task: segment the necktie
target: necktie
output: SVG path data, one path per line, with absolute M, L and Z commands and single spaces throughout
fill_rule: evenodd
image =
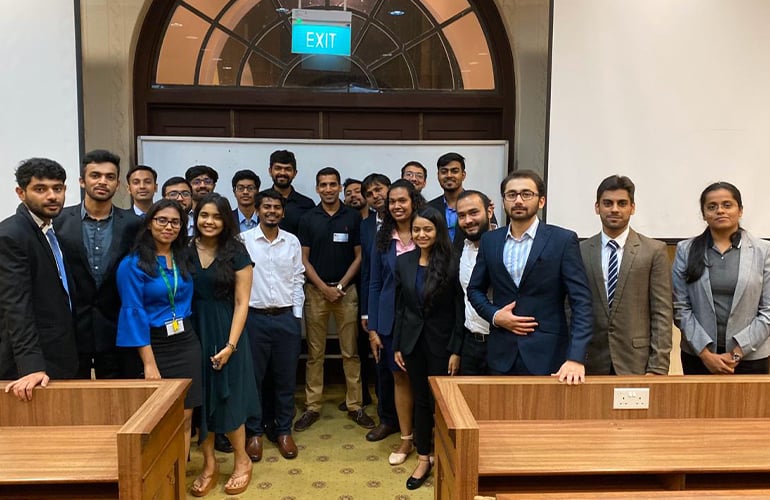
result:
M 619 247 L 618 243 L 614 240 L 609 240 L 607 244 L 610 251 L 607 275 L 607 298 L 608 306 L 611 308 L 618 279 L 618 262 L 617 251 Z
M 58 240 L 55 235 L 52 227 L 45 233 L 52 249 L 57 266 L 60 279 L 69 299 L 69 292 L 68 283 L 61 249 Z

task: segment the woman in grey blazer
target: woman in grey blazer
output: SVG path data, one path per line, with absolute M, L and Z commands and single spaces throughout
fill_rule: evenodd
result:
M 741 194 L 735 186 L 726 182 L 718 182 L 708 186 L 701 194 L 700 201 L 702 215 L 708 226 L 701 235 L 678 244 L 673 270 L 674 322 L 682 333 L 681 352 L 684 374 L 767 374 L 769 366 L 770 340 L 770 243 L 755 237 L 739 226 L 743 210 Z

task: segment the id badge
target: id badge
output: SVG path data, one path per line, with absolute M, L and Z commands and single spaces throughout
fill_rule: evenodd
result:
M 349 234 L 347 233 L 333 233 L 333 242 L 338 243 L 347 243 L 349 240 Z
M 183 319 L 175 318 L 164 323 L 167 331 L 167 336 L 171 336 L 179 334 L 184 332 L 184 324 Z

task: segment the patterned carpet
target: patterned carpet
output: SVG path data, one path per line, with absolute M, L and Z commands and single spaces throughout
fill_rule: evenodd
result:
M 380 442 L 372 443 L 365 440 L 366 430 L 353 423 L 337 406 L 343 397 L 343 386 L 326 387 L 326 398 L 319 421 L 306 431 L 293 434 L 299 449 L 299 456 L 293 460 L 286 460 L 281 457 L 275 444 L 264 439 L 264 452 L 262 461 L 254 465 L 252 483 L 246 492 L 237 496 L 224 495 L 223 486 L 232 470 L 232 454 L 217 453 L 220 470 L 218 486 L 205 499 L 333 500 L 427 500 L 434 497 L 432 475 L 419 490 L 409 491 L 404 484 L 416 465 L 416 453 L 412 454 L 402 466 L 390 466 L 387 460 L 389 454 L 399 446 L 399 435 L 395 434 Z M 193 446 L 187 470 L 187 491 L 202 467 L 202 454 Z M 366 412 L 376 420 L 375 406 L 368 406 Z M 301 410 L 303 402 L 298 393 L 297 404 Z

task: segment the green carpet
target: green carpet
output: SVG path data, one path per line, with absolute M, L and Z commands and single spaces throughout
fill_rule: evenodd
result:
M 416 453 L 412 453 L 402 466 L 388 465 L 388 455 L 399 447 L 399 435 L 395 434 L 380 442 L 372 443 L 365 440 L 366 430 L 353 423 L 337 406 L 343 398 L 343 388 L 338 386 L 327 387 L 326 398 L 320 419 L 307 430 L 293 435 L 299 449 L 298 457 L 290 461 L 281 457 L 276 445 L 264 439 L 263 460 L 254 464 L 252 481 L 248 490 L 237 497 L 224 494 L 223 487 L 232 470 L 232 454 L 217 453 L 220 471 L 219 483 L 206 498 L 210 499 L 341 500 L 427 500 L 433 498 L 433 474 L 419 490 L 406 490 L 405 483 L 416 465 Z M 194 444 L 187 470 L 187 490 L 202 469 L 202 455 Z M 365 410 L 376 420 L 376 407 L 372 405 Z M 298 393 L 297 406 L 301 411 L 303 402 Z

